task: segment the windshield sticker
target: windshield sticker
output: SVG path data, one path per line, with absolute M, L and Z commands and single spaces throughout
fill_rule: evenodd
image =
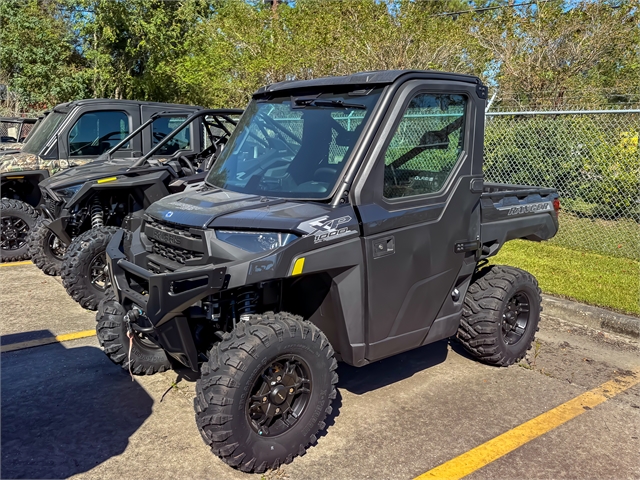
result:
M 358 233 L 356 230 L 352 230 L 347 226 L 341 226 L 350 222 L 353 219 L 349 216 L 345 216 L 333 219 L 331 219 L 327 216 L 323 216 L 300 224 L 297 228 L 308 233 L 304 237 L 314 236 L 314 243 L 318 243 L 335 239 Z

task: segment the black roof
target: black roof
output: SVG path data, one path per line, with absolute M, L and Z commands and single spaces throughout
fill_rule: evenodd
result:
M 32 124 L 36 122 L 37 118 L 12 117 L 0 117 L 0 122 L 15 123 L 25 123 Z
M 122 105 L 133 105 L 148 106 L 167 107 L 171 107 L 175 109 L 192 110 L 202 109 L 204 107 L 181 104 L 176 104 L 157 102 L 144 101 L 121 99 L 109 99 L 99 98 L 97 99 L 83 99 L 59 104 L 55 106 L 54 110 L 59 109 L 66 110 L 76 106 L 109 103 L 107 104 Z
M 473 83 L 482 86 L 482 82 L 478 77 L 470 75 L 444 72 L 432 70 L 381 70 L 379 71 L 360 72 L 345 76 L 328 77 L 324 77 L 308 80 L 297 80 L 280 82 L 262 87 L 255 92 L 253 96 L 258 96 L 266 93 L 284 90 L 300 89 L 314 87 L 351 85 L 383 85 L 392 83 L 402 76 L 412 74 L 419 78 L 432 79 L 443 79 Z

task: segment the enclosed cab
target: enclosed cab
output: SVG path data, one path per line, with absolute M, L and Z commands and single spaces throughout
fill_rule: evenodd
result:
M 522 358 L 534 338 L 540 311 L 540 293 L 535 279 L 527 272 L 509 267 L 483 267 L 508 239 L 521 238 L 537 241 L 550 239 L 558 230 L 558 196 L 553 188 L 484 184 L 482 169 L 486 88 L 477 77 L 429 71 L 383 71 L 312 80 L 278 83 L 258 90 L 201 189 L 164 198 L 147 208 L 142 226 L 132 234 L 116 235 L 107 248 L 107 260 L 116 298 L 103 303 L 98 312 L 98 338 L 111 359 L 137 373 L 154 373 L 179 362 L 202 375 L 197 385 L 196 418 L 203 437 L 225 461 L 246 471 L 262 471 L 290 461 L 314 441 L 335 396 L 336 358 L 356 367 L 455 335 L 471 353 L 487 363 L 506 366 Z

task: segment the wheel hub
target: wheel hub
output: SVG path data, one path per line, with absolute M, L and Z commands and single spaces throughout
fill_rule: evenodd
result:
M 108 274 L 108 267 L 105 254 L 98 254 L 91 262 L 90 266 L 89 266 L 91 283 L 95 288 L 101 291 L 104 291 L 112 285 Z
M 286 355 L 278 358 L 271 363 L 255 381 L 251 391 L 252 395 L 247 402 L 247 418 L 254 431 L 263 436 L 275 436 L 283 433 L 293 426 L 304 412 L 309 402 L 311 391 L 310 369 L 302 358 L 295 355 Z
M 58 260 L 62 261 L 66 250 L 66 246 L 62 242 L 54 233 L 50 231 L 48 240 L 49 250 L 52 256 Z
M 502 331 L 503 339 L 507 345 L 512 345 L 519 342 L 524 333 L 529 320 L 530 312 L 529 307 L 530 303 L 529 298 L 523 290 L 515 293 L 507 303 L 504 309 L 503 314 Z
M 272 389 L 269 395 L 271 402 L 277 405 L 280 405 L 285 402 L 289 394 L 289 388 L 284 385 L 278 385 Z
M 0 245 L 3 250 L 16 250 L 23 247 L 26 243 L 27 237 L 29 233 L 29 226 L 25 221 L 20 218 L 11 216 L 2 217 L 2 225 L 0 235 Z

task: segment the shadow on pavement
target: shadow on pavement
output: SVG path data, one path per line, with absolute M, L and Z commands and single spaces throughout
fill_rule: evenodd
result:
M 1 478 L 63 478 L 88 471 L 106 460 L 123 452 L 128 444 L 129 438 L 152 413 L 153 400 L 137 382 L 133 382 L 125 371 L 110 362 L 99 348 L 88 346 L 67 349 L 61 343 L 2 354 Z
M 416 373 L 444 362 L 447 357 L 448 340 L 444 340 L 384 359 L 362 367 L 353 367 L 343 363 L 339 364 L 338 370 L 339 380 L 338 387 L 358 395 L 395 383 L 410 377 Z

